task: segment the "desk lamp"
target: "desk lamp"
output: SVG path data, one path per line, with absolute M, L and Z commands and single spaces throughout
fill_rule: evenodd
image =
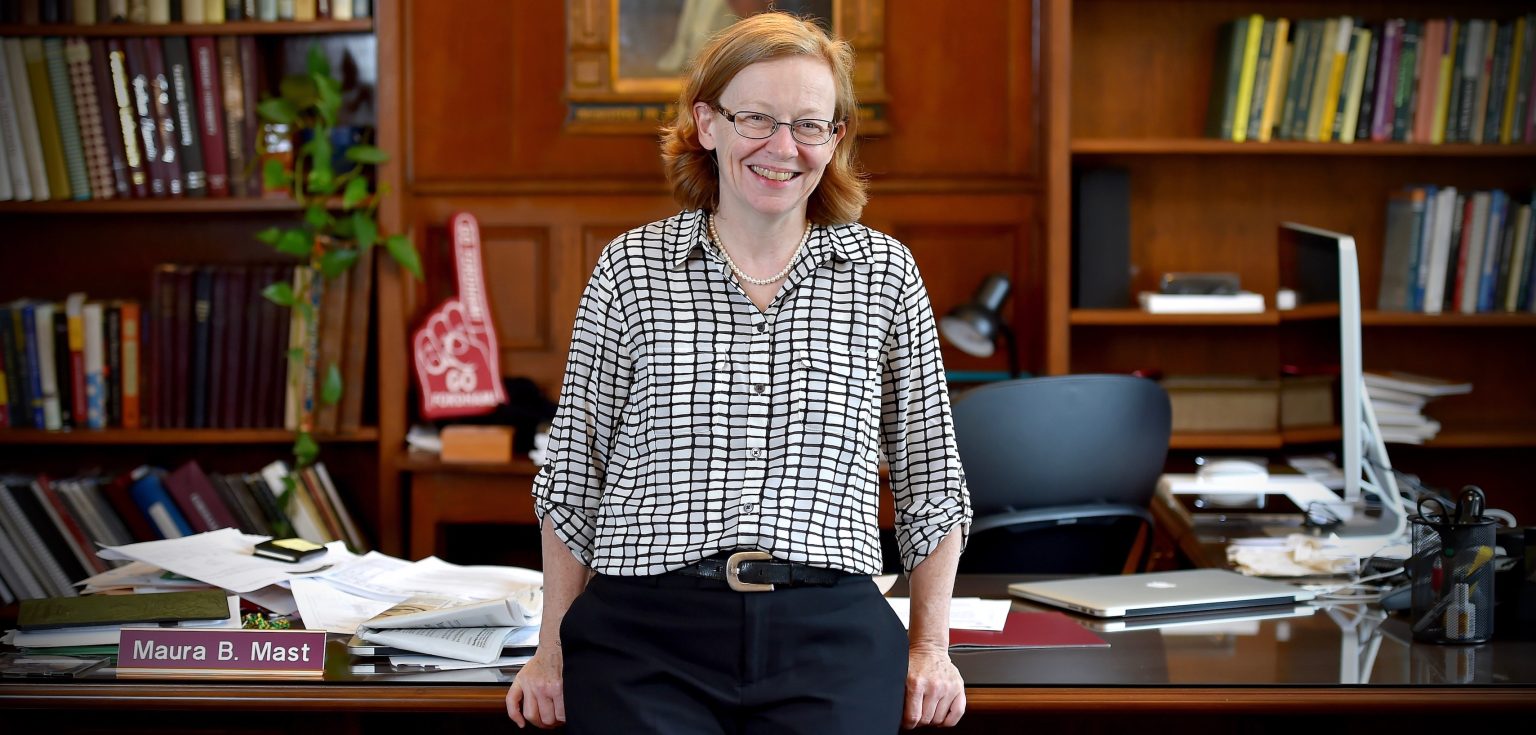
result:
M 944 338 L 967 354 L 983 358 L 993 356 L 997 337 L 1002 336 L 1006 346 L 1010 378 L 1019 376 L 1017 350 L 1014 335 L 1002 319 L 1001 308 L 1011 291 L 1011 283 L 1007 276 L 995 272 L 985 279 L 975 293 L 971 301 L 953 308 L 939 321 L 939 329 Z

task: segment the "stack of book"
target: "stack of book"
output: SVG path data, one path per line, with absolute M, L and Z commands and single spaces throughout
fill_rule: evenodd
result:
M 23 601 L 19 607 L 17 629 L 7 633 L 6 642 L 24 651 L 83 656 L 110 655 L 116 652 L 119 634 L 124 626 L 192 627 L 201 628 L 240 628 L 239 598 L 219 589 L 202 589 L 144 594 L 118 594 L 63 598 L 55 597 Z
M 1351 143 L 1355 141 L 1383 142 L 1504 144 L 1536 142 L 1536 116 L 1531 113 L 1536 74 L 1531 29 L 1536 16 L 1474 19 L 1448 18 L 1366 20 L 1349 16 L 1291 20 L 1254 14 L 1223 25 L 1218 45 L 1207 123 L 1207 136 L 1236 142 L 1280 140 Z
M 320 544 L 340 540 L 361 552 L 368 544 L 322 462 L 294 474 L 281 460 L 250 473 L 207 473 L 193 460 L 170 472 L 146 465 L 114 477 L 95 475 L 66 478 L 14 475 L 0 476 L 0 601 L 76 596 L 79 580 L 106 572 L 118 563 L 97 555 L 99 547 L 182 537 L 227 527 L 258 535 L 295 535 Z
M 1532 205 L 1529 193 L 1513 195 L 1502 190 L 1470 191 L 1451 186 L 1420 185 L 1391 193 L 1387 207 L 1378 310 L 1442 313 L 1536 312 L 1536 300 L 1532 293 L 1536 278 L 1536 228 L 1532 221 Z
M 1471 383 L 1454 381 L 1402 372 L 1377 373 L 1367 372 L 1364 376 L 1368 396 L 1379 426 L 1382 441 L 1388 443 L 1421 444 L 1435 437 L 1441 428 L 1441 424 L 1423 413 L 1426 403 L 1439 397 L 1469 393 L 1472 389 Z

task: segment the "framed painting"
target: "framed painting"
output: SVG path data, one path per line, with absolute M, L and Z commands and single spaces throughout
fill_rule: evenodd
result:
M 884 0 L 567 0 L 567 62 L 566 66 L 567 128 L 573 132 L 600 134 L 648 134 L 673 116 L 686 64 L 713 34 L 740 18 L 773 8 L 806 17 L 853 44 L 856 56 L 854 87 L 860 103 L 860 134 L 869 135 L 885 132 L 884 39 Z

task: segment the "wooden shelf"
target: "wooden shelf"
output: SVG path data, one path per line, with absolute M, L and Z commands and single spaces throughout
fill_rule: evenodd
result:
M 531 462 L 526 456 L 515 457 L 511 463 L 480 464 L 470 463 L 443 463 L 437 455 L 417 452 L 407 452 L 398 456 L 396 466 L 397 471 L 412 473 L 436 473 L 492 474 L 520 476 L 531 476 L 538 473 L 539 467 Z
M 0 430 L 0 444 L 17 445 L 189 445 L 288 444 L 294 440 L 294 432 L 280 429 L 153 429 L 131 430 L 121 429 L 50 431 L 22 429 Z M 338 435 L 316 435 L 316 441 L 323 443 L 363 443 L 376 442 L 380 436 L 376 427 L 366 427 L 357 431 Z
M 1069 316 L 1069 323 L 1075 326 L 1272 326 L 1279 323 L 1280 318 L 1275 311 L 1241 314 L 1153 314 L 1137 309 L 1072 309 Z
M 347 33 L 369 33 L 373 31 L 373 22 L 371 18 L 350 20 L 290 21 L 248 21 L 195 24 L 183 23 L 161 24 L 136 24 L 114 23 L 89 25 L 61 24 L 34 25 L 30 24 L 0 24 L 0 36 L 82 36 L 89 37 L 265 35 L 301 35 Z
M 1234 432 L 1212 433 L 1176 432 L 1171 436 L 1169 448 L 1176 450 L 1207 449 L 1217 450 L 1222 449 L 1278 449 L 1283 446 L 1282 435 L 1277 432 Z
M 99 213 L 131 214 L 162 213 L 206 213 L 239 212 L 294 211 L 300 209 L 292 198 L 245 198 L 216 197 L 212 198 L 115 199 L 80 201 L 0 202 L 0 215 L 33 213 L 54 214 Z
M 1454 313 L 1432 314 L 1397 312 L 1367 311 L 1362 314 L 1362 326 L 1417 327 L 1445 327 L 1452 328 L 1475 327 L 1500 327 L 1531 328 L 1536 327 L 1536 314 L 1526 313 L 1490 313 L 1468 314 Z
M 1342 143 L 1322 143 L 1291 141 L 1251 142 L 1239 143 L 1215 139 L 1189 138 L 1140 139 L 1136 138 L 1086 138 L 1073 140 L 1070 145 L 1072 154 L 1123 155 L 1230 155 L 1234 156 L 1263 155 L 1416 157 L 1536 157 L 1536 145 L 1428 144 L 1374 142 Z
M 1507 449 L 1536 448 L 1536 426 L 1526 425 L 1495 426 L 1480 428 L 1450 428 L 1442 430 L 1435 438 L 1420 446 L 1427 448 L 1478 449 Z

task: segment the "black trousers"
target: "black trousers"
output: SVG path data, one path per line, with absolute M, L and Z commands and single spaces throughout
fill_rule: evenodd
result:
M 764 734 L 807 733 L 826 735 L 898 732 L 903 705 L 907 662 L 907 632 L 868 576 L 849 576 L 833 586 L 781 588 L 771 592 L 734 592 L 724 582 L 672 575 L 634 578 L 598 575 L 572 604 L 561 624 L 568 733 Z

